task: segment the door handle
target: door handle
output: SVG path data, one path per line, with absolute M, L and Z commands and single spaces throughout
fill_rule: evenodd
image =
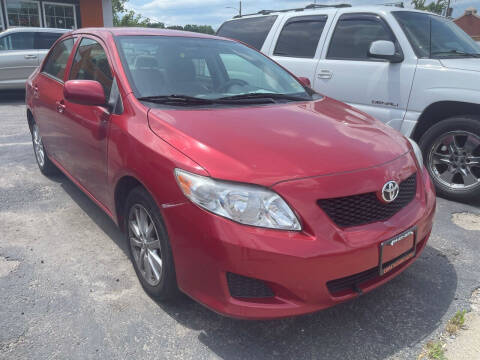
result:
M 61 113 L 61 114 L 65 112 L 66 107 L 63 100 L 61 100 L 56 102 L 56 106 L 57 112 Z
M 39 96 L 39 89 L 37 85 L 33 85 L 33 93 L 34 97 L 38 98 Z
M 26 59 L 37 59 L 37 56 L 35 55 L 28 54 L 23 57 Z
M 329 70 L 320 70 L 317 76 L 317 78 L 322 79 L 331 79 L 333 75 L 331 71 Z

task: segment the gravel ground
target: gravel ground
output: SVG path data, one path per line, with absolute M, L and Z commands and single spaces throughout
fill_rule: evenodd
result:
M 384 286 L 355 300 L 315 314 L 282 320 L 257 322 L 233 320 L 217 315 L 188 299 L 169 305 L 155 303 L 141 289 L 127 255 L 122 235 L 108 218 L 63 175 L 49 179 L 41 175 L 36 166 L 27 126 L 22 96 L 0 95 L 0 359 L 120 359 L 137 357 L 144 359 L 274 359 L 292 358 L 299 359 L 415 359 L 427 341 L 436 337 L 457 310 L 467 308 L 472 291 L 480 285 L 480 233 L 471 214 L 480 216 L 480 201 L 469 206 L 439 199 L 435 227 L 430 241 L 421 258 L 401 275 Z

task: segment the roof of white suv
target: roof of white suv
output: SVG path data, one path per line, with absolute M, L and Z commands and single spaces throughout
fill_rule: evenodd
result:
M 33 27 L 14 27 L 6 30 L 0 33 L 2 35 L 9 33 L 24 32 L 51 32 L 64 33 L 73 30 L 69 29 L 49 28 Z

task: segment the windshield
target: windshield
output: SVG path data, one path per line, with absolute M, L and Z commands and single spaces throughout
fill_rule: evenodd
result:
M 480 56 L 480 46 L 474 42 L 472 38 L 451 21 L 442 17 L 418 12 L 399 11 L 393 13 L 395 17 L 401 26 L 410 42 L 417 56 L 421 58 L 434 58 L 465 57 Z
M 169 96 L 186 96 L 209 100 L 246 95 L 261 97 L 261 94 L 282 95 L 293 97 L 289 100 L 312 100 L 311 94 L 290 74 L 270 60 L 256 51 L 239 43 L 224 40 L 181 37 L 157 36 L 120 36 L 116 38 L 123 65 L 138 98 Z

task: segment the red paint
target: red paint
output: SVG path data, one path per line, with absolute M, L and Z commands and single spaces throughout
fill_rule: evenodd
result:
M 52 160 L 117 223 L 121 220 L 115 209 L 115 187 L 124 176 L 134 177 L 150 192 L 158 204 L 167 228 L 174 256 L 179 287 L 187 294 L 215 311 L 231 316 L 254 319 L 290 316 L 319 310 L 358 296 L 350 291 L 332 296 L 325 285 L 328 281 L 351 275 L 378 266 L 379 244 L 412 227 L 417 225 L 418 247 L 417 256 L 421 253 L 430 234 L 435 206 L 434 190 L 427 174 L 418 168 L 406 140 L 397 132 L 355 109 L 328 98 L 319 101 L 231 108 L 164 110 L 147 108 L 135 98 L 121 65 L 112 34 L 125 35 L 139 34 L 202 37 L 207 35 L 153 30 L 128 29 L 100 30 L 74 31 L 80 38 L 84 32 L 97 38 L 106 50 L 113 75 L 117 80 L 124 107 L 122 115 L 110 115 L 105 107 L 78 104 L 68 101 L 63 94 L 70 87 L 39 72 L 34 73 L 27 84 L 27 105 L 38 124 L 48 153 Z M 296 212 L 303 226 L 302 232 L 289 232 L 244 226 L 206 212 L 187 200 L 176 183 L 173 172 L 175 168 L 217 178 L 258 184 L 270 187 L 284 198 Z M 416 196 L 412 202 L 387 221 L 343 229 L 336 226 L 316 204 L 316 199 L 351 195 L 377 191 L 389 180 L 403 181 L 415 171 L 419 174 Z M 275 298 L 258 301 L 243 301 L 230 297 L 226 281 L 226 271 L 264 280 L 269 283 L 276 294 Z M 410 259 L 384 276 L 364 284 L 361 290 L 368 291 L 384 283 L 404 270 L 415 259 Z M 65 106 L 63 114 L 56 111 L 57 102 Z M 71 57 L 65 74 L 69 74 Z
M 100 83 L 96 81 L 88 80 L 70 80 L 65 82 L 64 87 L 64 98 L 69 101 L 73 103 L 84 105 L 97 106 L 104 106 L 106 103 L 105 93 Z

